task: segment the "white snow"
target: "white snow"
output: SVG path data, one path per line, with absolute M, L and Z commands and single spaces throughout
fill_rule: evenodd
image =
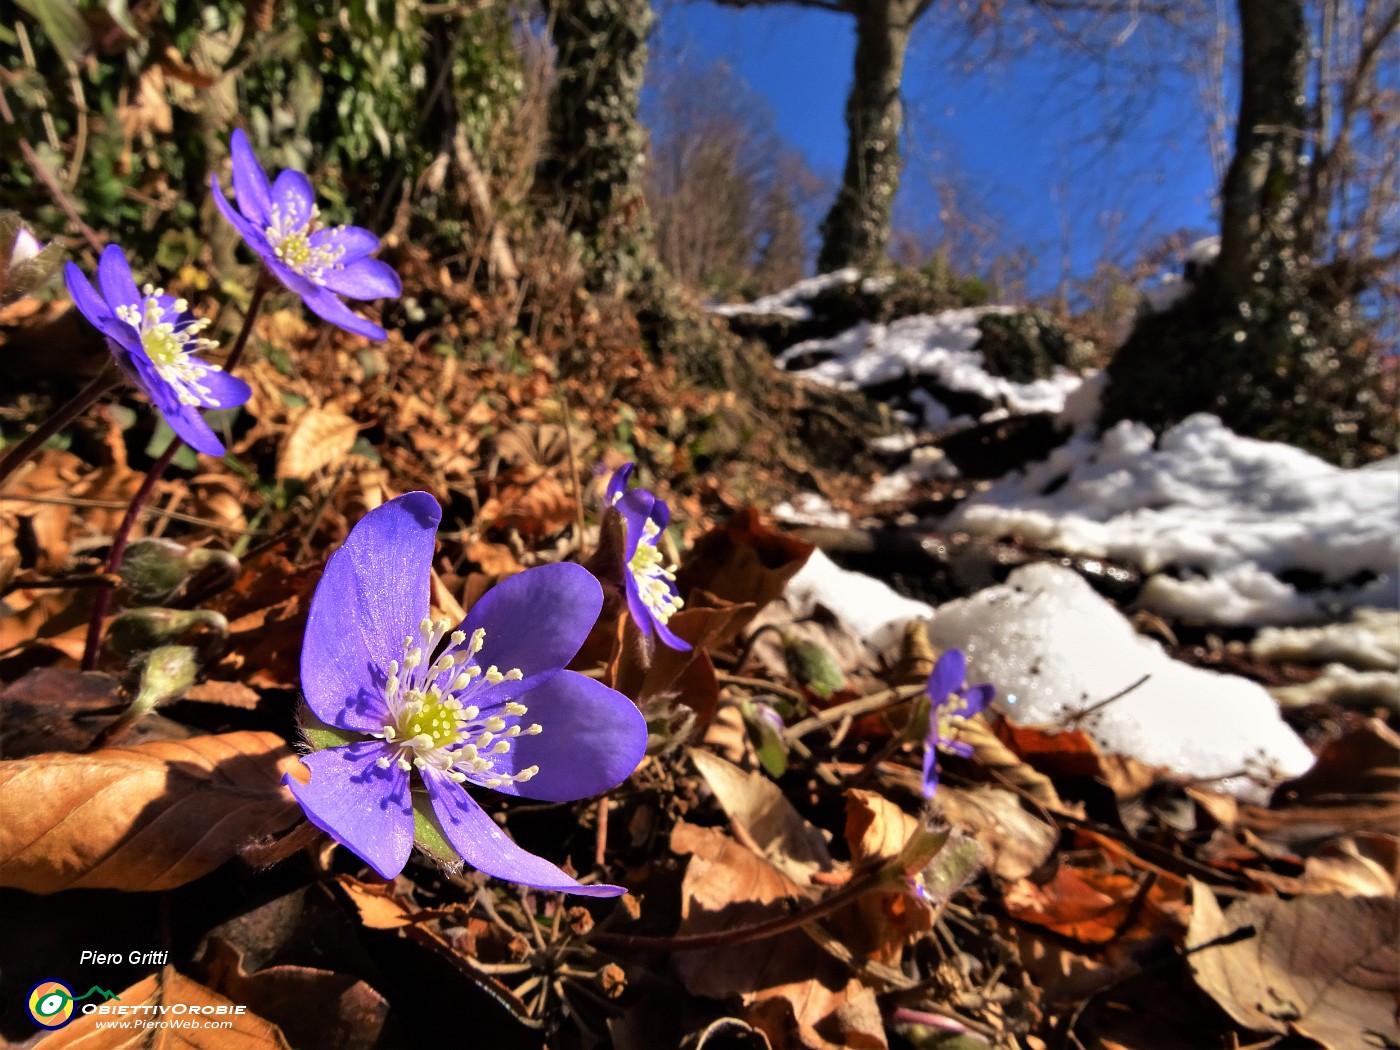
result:
M 973 349 L 981 335 L 976 322 L 987 314 L 1015 312 L 1010 307 L 978 307 L 903 318 L 886 325 L 863 322 L 831 338 L 807 340 L 785 349 L 776 359 L 777 363 L 819 383 L 849 388 L 864 388 L 908 376 L 928 376 L 947 389 L 977 394 L 1012 412 L 1062 412 L 1067 396 L 1083 383 L 1083 377 L 1060 369 L 1053 377 L 1022 384 L 989 374 L 984 368 L 982 355 Z M 935 429 L 950 422 L 947 411 L 934 398 L 924 398 L 925 428 Z M 798 367 L 804 359 L 821 356 L 825 359 L 807 368 Z
M 851 523 L 851 517 L 848 512 L 836 510 L 820 493 L 803 492 L 795 495 L 792 500 L 780 503 L 772 508 L 772 514 L 777 520 L 786 524 L 840 528 L 848 528 Z
M 1329 703 L 1356 708 L 1384 706 L 1400 714 L 1400 675 L 1386 671 L 1359 671 L 1338 662 L 1325 666 L 1318 677 L 1307 683 L 1269 688 L 1270 695 L 1283 707 L 1300 707 L 1320 703 Z
M 860 281 L 862 291 L 875 295 L 889 286 L 890 277 L 869 277 L 861 280 L 860 270 L 852 267 L 805 279 L 786 289 L 747 303 L 715 304 L 708 307 L 710 312 L 724 317 L 774 316 L 799 321 L 811 320 L 812 313 L 807 303 L 821 293 Z
M 957 469 L 942 450 L 934 447 L 922 447 L 914 450 L 908 463 L 896 470 L 876 479 L 864 497 L 866 503 L 879 503 L 899 500 L 905 497 L 918 485 L 931 480 L 948 480 L 959 476 Z
M 928 604 L 903 597 L 879 580 L 840 568 L 819 549 L 813 552 L 800 572 L 789 581 L 784 593 L 798 617 L 810 616 L 817 606 L 824 607 L 876 649 L 888 649 L 899 642 L 905 624 L 914 619 L 927 619 L 934 611 Z
M 989 536 L 1017 535 L 1051 550 L 1130 562 L 1150 574 L 1138 603 L 1161 614 L 1195 622 L 1234 625 L 1289 624 L 1332 619 L 1340 611 L 1365 606 L 1400 606 L 1400 457 L 1352 471 L 1335 467 L 1292 446 L 1238 437 L 1213 416 L 1197 415 L 1168 430 L 1157 443 L 1147 426 L 1124 421 L 1097 439 L 1082 431 L 1044 460 L 1003 478 L 961 506 L 944 525 Z M 1305 593 L 1286 578 L 1290 570 L 1317 574 L 1323 585 Z
M 1400 611 L 1364 608 L 1356 610 L 1350 621 L 1306 628 L 1263 628 L 1249 644 L 1250 656 L 1272 662 L 1341 663 L 1360 670 L 1400 671 Z
M 1005 584 L 938 608 L 928 634 L 937 648 L 960 647 L 968 656 L 970 681 L 991 681 L 998 689 L 997 707 L 1016 722 L 1084 729 L 1105 752 L 1132 756 L 1149 765 L 1168 768 L 1179 775 L 1217 782 L 1215 787 L 1246 799 L 1264 800 L 1267 782 L 1301 774 L 1313 764 L 1312 753 L 1280 717 L 1276 703 L 1262 687 L 1245 679 L 1193 667 L 1170 658 L 1156 642 L 1138 635 L 1127 620 L 1073 571 L 1046 562 L 1016 569 Z M 1091 711 L 1086 710 L 1126 690 L 1123 696 Z

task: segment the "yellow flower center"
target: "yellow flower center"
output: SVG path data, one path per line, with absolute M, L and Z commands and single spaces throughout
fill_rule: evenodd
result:
M 115 310 L 116 317 L 136 330 L 145 353 L 162 379 L 172 388 L 181 403 L 190 406 L 207 406 L 211 404 L 211 393 L 202 380 L 208 373 L 221 371 L 220 367 L 201 360 L 192 355 L 216 348 L 216 342 L 198 335 L 211 324 L 209 319 L 187 318 L 189 306 L 186 300 L 178 299 L 163 306 L 160 301 L 165 295 L 164 290 L 148 284 L 143 287 L 141 303 L 118 306 Z
M 463 631 L 449 632 L 450 621 L 423 619 L 416 638 L 408 635 L 403 642 L 403 659 L 390 662 L 384 694 L 391 718 L 376 736 L 392 746 L 395 752 L 376 760 L 382 769 L 396 763 L 402 770 L 434 768 L 460 783 L 470 778 L 488 787 L 528 781 L 539 771 L 536 765 L 512 773 L 495 767 L 498 758 L 510 752 L 514 740 L 523 735 L 538 735 L 543 729 L 538 723 L 525 725 L 519 719 L 529 712 L 526 706 L 495 691 L 485 696 L 476 696 L 484 688 L 524 678 L 519 668 L 503 672 L 493 665 L 483 669 L 474 659 L 484 646 L 485 630 L 478 629 L 468 643 Z M 489 702 L 485 710 L 471 702 L 472 698 Z
M 313 205 L 306 214 L 295 198 L 288 197 L 281 203 L 272 204 L 270 211 L 270 223 L 263 231 L 273 252 L 282 263 L 299 275 L 317 284 L 325 284 L 324 275 L 327 270 L 344 268 L 341 260 L 345 253 L 343 246 L 332 244 L 314 245 L 311 236 L 321 231 L 319 207 Z M 344 227 L 335 227 L 336 232 Z
M 664 624 L 683 606 L 684 602 L 674 591 L 675 573 L 665 563 L 656 543 L 660 530 L 654 521 L 648 520 L 644 525 L 643 534 L 627 567 L 636 582 L 641 600 L 659 621 Z

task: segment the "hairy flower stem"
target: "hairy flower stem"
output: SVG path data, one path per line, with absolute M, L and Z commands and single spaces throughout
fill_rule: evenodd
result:
M 185 442 L 173 434 L 171 442 L 150 468 L 130 503 L 113 539 L 104 571 L 113 575 L 118 572 L 135 524 L 158 482 Z M 99 657 L 103 622 L 110 606 L 113 590 L 109 585 L 97 588 L 89 622 L 81 668 L 85 671 L 95 670 Z M 242 326 L 224 366 L 229 373 L 243 353 L 263 300 L 270 288 L 266 271 L 262 271 L 255 286 Z
M 36 427 L 31 433 L 5 453 L 0 460 L 0 484 L 41 448 L 46 441 L 81 415 L 119 382 L 119 377 L 112 374 L 110 368 L 105 367 L 73 398 Z
M 753 925 L 700 934 L 657 937 L 596 932 L 586 938 L 589 944 L 605 951 L 636 951 L 673 952 L 714 949 L 768 938 L 796 930 L 845 907 L 867 893 L 888 887 L 889 881 L 883 869 L 878 869 L 873 874 L 854 880 L 835 893 L 800 910 Z

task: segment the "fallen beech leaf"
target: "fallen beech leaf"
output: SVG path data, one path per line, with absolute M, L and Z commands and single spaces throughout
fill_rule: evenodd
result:
M 44 1050 L 145 1050 L 151 1048 L 170 1050 L 291 1050 L 280 1029 L 250 1011 L 234 1013 L 237 1005 L 201 985 L 169 967 L 120 992 L 117 999 L 107 1004 L 110 1014 L 87 1013 L 43 1040 Z M 161 1013 L 170 1018 L 193 1023 L 191 1027 L 143 1028 L 98 1027 L 99 1023 L 112 1024 L 124 1019 L 116 1012 L 123 1007 L 130 1011 L 125 1019 L 153 1020 Z M 231 1027 L 197 1027 L 206 1019 L 209 1023 L 227 1021 Z M 192 1011 L 200 1010 L 197 1020 Z M 214 1016 L 203 1016 L 206 1009 Z M 222 1008 L 226 1013 L 212 1014 Z
M 226 940 L 213 936 L 203 960 L 204 977 L 212 991 L 226 996 L 276 1025 L 298 1050 L 371 1050 L 377 1043 L 389 1012 L 389 1003 L 365 981 L 334 971 L 298 965 L 279 965 L 247 973 L 242 951 Z
M 396 893 L 393 883 L 367 883 L 343 874 L 336 876 L 336 882 L 354 905 L 364 926 L 374 929 L 392 929 L 411 925 L 413 916 L 418 910 Z
M 1254 895 L 1234 903 L 1224 914 L 1209 887 L 1192 879 L 1193 911 L 1186 944 L 1191 949 L 1249 925 L 1257 931 L 1254 937 L 1192 953 L 1190 960 L 1195 982 L 1239 1023 L 1256 1031 L 1301 1034 L 1335 1050 L 1394 1045 L 1400 1038 L 1395 1011 L 1400 989 L 1400 945 L 1394 933 L 1400 926 L 1400 902 L 1393 898 L 1310 895 L 1288 900 Z
M 248 710 L 255 708 L 261 702 L 261 694 L 240 681 L 215 680 L 211 679 L 191 686 L 184 695 L 184 699 L 221 705 Z
M 911 943 L 930 929 L 934 918 L 933 908 L 916 894 L 911 885 L 902 890 L 886 890 L 863 894 L 848 912 L 844 911 L 835 918 L 839 922 L 849 915 L 860 920 L 855 923 L 841 923 L 847 945 L 862 955 L 890 965 L 898 963 L 906 944 Z M 851 790 L 846 793 L 847 800 L 845 837 L 851 850 L 852 862 L 888 860 L 898 855 L 913 836 L 925 833 L 921 822 L 881 795 L 871 791 Z
M 81 751 L 92 743 L 96 735 L 126 709 L 128 702 L 115 679 L 103 673 L 60 668 L 37 668 L 0 691 L 0 753 L 11 760 L 54 751 Z M 147 715 L 136 722 L 122 742 L 127 746 L 158 740 L 180 740 L 195 735 L 189 728 L 157 713 Z
M 45 894 L 73 888 L 107 888 L 134 891 L 164 890 L 198 879 L 231 858 L 243 842 L 287 828 L 301 816 L 300 808 L 280 782 L 283 774 L 299 764 L 292 750 L 274 733 L 246 731 L 173 742 L 157 742 L 84 754 L 49 753 L 0 763 L 0 808 L 7 816 L 0 830 L 0 884 Z
M 801 817 L 777 785 L 762 774 L 746 772 L 717 756 L 701 750 L 691 750 L 691 758 L 741 837 L 749 841 L 756 852 L 800 885 L 810 885 L 814 872 L 832 869 L 832 860 L 824 838 L 818 830 Z
M 935 804 L 953 826 L 973 835 L 982 849 L 983 860 L 988 870 L 1000 878 L 1009 881 L 1023 878 L 1046 862 L 1053 851 L 1059 835 L 1054 827 L 1025 810 L 1016 795 L 1002 788 L 986 787 L 959 789 L 941 785 L 935 797 Z
M 318 471 L 339 465 L 349 454 L 359 429 L 356 421 L 338 410 L 322 408 L 307 408 L 297 419 L 287 433 L 280 450 L 276 468 L 277 480 L 308 478 Z
M 827 1050 L 849 1047 L 878 1048 L 887 1046 L 875 994 L 799 930 L 732 947 L 679 953 L 674 957 L 677 971 L 690 994 L 722 999 L 737 995 L 745 1007 L 745 1019 L 762 1029 L 775 1046 Z M 810 898 L 811 893 L 759 855 L 715 828 L 702 828 L 680 822 L 672 834 L 672 850 L 691 855 L 683 884 L 681 934 L 701 933 L 753 924 L 776 916 L 779 901 Z
M 1146 883 L 1136 875 L 1062 863 L 1051 881 L 1042 885 L 1023 878 L 1004 890 L 1004 901 L 1008 914 L 1019 921 L 1046 927 L 1052 931 L 1086 944 L 1105 944 L 1139 932 L 1138 927 L 1145 924 L 1149 933 L 1176 926 L 1178 919 L 1185 920 L 1179 900 L 1173 900 L 1173 892 L 1181 888 L 1156 882 Z

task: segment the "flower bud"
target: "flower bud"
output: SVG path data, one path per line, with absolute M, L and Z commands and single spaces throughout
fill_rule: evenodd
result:
M 236 579 L 242 569 L 239 560 L 229 552 L 205 548 L 191 549 L 177 542 L 161 538 L 145 538 L 133 542 L 124 553 L 119 572 L 132 600 L 144 605 L 161 604 L 181 593 L 193 577 L 206 571 L 219 582 L 219 589 Z
M 783 633 L 782 638 L 783 654 L 789 673 L 803 686 L 819 697 L 827 699 L 846 685 L 844 674 L 830 651 L 818 643 Z
M 108 630 L 106 644 L 113 653 L 128 657 L 163 646 L 191 640 L 196 631 L 203 636 L 195 642 L 206 654 L 221 650 L 228 634 L 228 621 L 222 614 L 207 610 L 178 610 L 155 607 L 129 609 L 115 617 Z
M 194 682 L 199 664 L 196 650 L 189 646 L 167 645 L 152 650 L 142 668 L 138 693 L 129 710 L 133 717 L 138 717 L 162 704 L 179 699 Z
M 55 273 L 64 256 L 64 250 L 57 244 L 42 245 L 15 212 L 0 212 L 0 306 L 6 306 L 39 290 Z

